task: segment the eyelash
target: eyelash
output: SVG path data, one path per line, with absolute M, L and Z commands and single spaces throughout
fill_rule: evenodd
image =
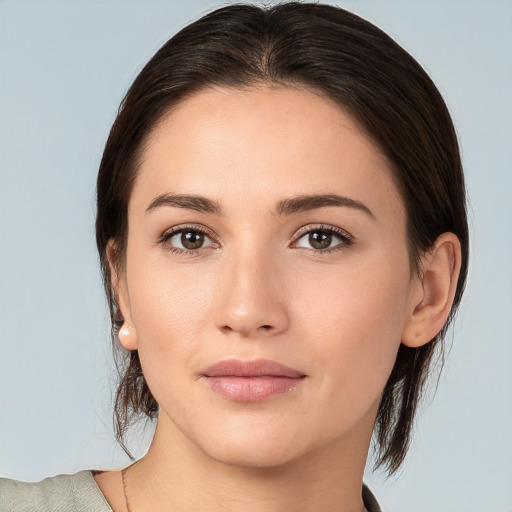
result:
M 217 248 L 221 245 L 215 241 L 215 237 L 213 233 L 203 227 L 195 225 L 181 225 L 172 228 L 161 235 L 157 242 L 161 245 L 168 251 L 173 254 L 177 254 L 189 256 L 195 255 L 206 247 L 201 247 L 197 249 L 183 249 L 169 245 L 170 239 L 177 234 L 187 232 L 200 233 L 211 240 L 213 244 L 213 248 Z
M 319 224 L 314 226 L 309 225 L 302 228 L 294 235 L 293 242 L 289 245 L 293 248 L 298 248 L 297 243 L 306 235 L 316 232 L 320 232 L 330 234 L 339 238 L 341 242 L 332 247 L 321 249 L 308 248 L 302 247 L 301 249 L 317 254 L 326 254 L 341 250 L 352 245 L 354 242 L 352 235 L 340 228 L 330 225 Z M 219 248 L 220 246 L 212 232 L 200 226 L 194 225 L 181 225 L 170 229 L 162 234 L 158 239 L 158 243 L 164 247 L 165 249 L 173 254 L 192 256 L 199 252 L 206 247 L 201 247 L 197 249 L 183 249 L 169 245 L 170 239 L 177 234 L 189 231 L 189 232 L 200 233 L 211 240 L 213 244 L 212 248 Z
M 292 243 L 292 247 L 296 245 L 304 236 L 317 232 L 327 233 L 335 236 L 341 240 L 341 242 L 331 247 L 325 249 L 303 248 L 302 249 L 321 255 L 339 251 L 351 246 L 354 242 L 353 236 L 346 231 L 340 228 L 330 225 L 321 224 L 312 226 L 310 225 L 300 229 L 294 236 L 294 240 Z

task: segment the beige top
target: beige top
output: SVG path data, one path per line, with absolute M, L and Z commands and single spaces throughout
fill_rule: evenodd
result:
M 29 483 L 0 478 L 0 512 L 113 512 L 107 501 L 95 481 L 91 471 L 82 471 L 73 475 L 63 475 L 47 478 L 37 483 Z M 382 512 L 374 496 L 367 487 L 363 486 L 363 500 L 368 512 Z
M 0 512 L 113 512 L 95 480 L 91 471 L 82 471 L 72 475 L 63 475 L 47 478 L 37 483 L 30 483 L 0 478 Z

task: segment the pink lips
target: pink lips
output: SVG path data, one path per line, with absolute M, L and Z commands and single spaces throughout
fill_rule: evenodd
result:
M 249 361 L 244 361 L 236 359 L 231 359 L 219 362 L 207 368 L 202 375 L 212 390 L 231 400 L 241 402 L 257 402 L 266 400 L 278 395 L 295 389 L 304 380 L 305 374 L 274 361 L 261 359 Z

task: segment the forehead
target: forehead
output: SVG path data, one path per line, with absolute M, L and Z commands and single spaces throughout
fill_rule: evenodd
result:
M 130 207 L 144 208 L 156 195 L 164 193 L 179 193 L 204 195 L 222 203 L 239 204 L 250 210 L 253 204 L 262 206 L 268 203 L 300 195 L 335 193 L 373 204 L 377 210 L 388 208 L 399 214 L 403 213 L 402 201 L 394 184 L 389 164 L 386 158 L 350 115 L 332 101 L 308 90 L 282 87 L 274 88 L 261 87 L 248 89 L 217 88 L 202 90 L 173 107 L 158 124 L 148 138 L 130 203 Z

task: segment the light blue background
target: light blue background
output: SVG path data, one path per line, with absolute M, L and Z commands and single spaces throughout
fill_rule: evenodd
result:
M 178 29 L 220 3 L 215 1 L 73 1 L 0 1 L 0 349 L 0 475 L 33 481 L 48 475 L 86 468 L 118 467 L 128 462 L 112 438 L 110 418 L 112 371 L 107 323 L 93 234 L 95 177 L 103 146 L 118 104 L 129 84 L 154 51 Z M 379 474 L 367 477 L 387 512 L 453 512 L 512 511 L 512 124 L 512 2 L 507 0 L 455 1 L 349 0 L 337 3 L 377 23 L 417 58 L 440 88 L 452 112 L 460 138 L 471 202 L 472 250 L 470 281 L 454 335 L 454 341 L 434 401 L 423 409 L 408 460 L 400 476 L 387 481 Z

